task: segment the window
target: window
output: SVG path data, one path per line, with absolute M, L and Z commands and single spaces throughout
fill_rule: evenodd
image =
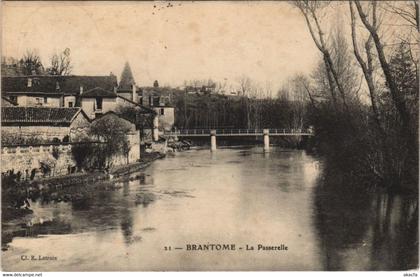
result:
M 99 110 L 103 109 L 102 108 L 103 99 L 101 97 L 97 97 L 96 100 L 96 108 Z
M 44 104 L 47 104 L 48 102 L 48 98 L 46 97 L 45 96 L 43 100 Z
M 37 105 L 41 105 L 42 106 L 43 99 L 41 98 L 37 98 L 39 97 L 35 98 L 36 104 Z
M 68 102 L 68 107 L 71 107 L 69 108 L 73 107 L 73 102 L 69 101 L 71 102 Z
M 161 108 L 159 113 L 160 115 L 164 115 L 164 108 Z

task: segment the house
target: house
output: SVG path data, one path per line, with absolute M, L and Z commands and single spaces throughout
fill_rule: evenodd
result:
M 24 140 L 28 139 L 32 141 L 35 139 L 46 142 L 59 141 L 69 141 L 81 135 L 85 134 L 90 124 L 89 119 L 82 109 L 75 107 L 71 108 L 55 107 L 24 107 L 17 106 L 13 107 L 2 107 L 1 110 L 2 137 L 13 136 L 23 138 Z
M 158 122 L 159 130 L 170 130 L 173 128 L 175 121 L 175 111 L 174 107 L 172 103 L 173 95 L 172 89 L 164 87 L 144 87 L 140 88 L 141 92 L 140 100 L 140 104 L 155 111 L 158 117 Z
M 79 106 L 79 95 L 88 90 L 98 87 L 107 90 L 113 90 L 117 85 L 117 80 L 116 76 L 111 74 L 110 76 L 74 76 L 76 75 L 66 76 L 36 75 L 26 76 L 2 77 L 1 90 L 2 88 L 2 95 L 24 107 L 74 107 Z
M 93 119 L 101 115 L 110 111 L 115 111 L 117 104 L 117 94 L 113 91 L 106 90 L 97 86 L 96 88 L 91 89 L 80 94 L 80 105 L 90 119 Z

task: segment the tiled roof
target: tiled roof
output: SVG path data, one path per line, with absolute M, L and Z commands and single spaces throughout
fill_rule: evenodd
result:
M 97 87 L 90 90 L 83 92 L 80 96 L 83 98 L 101 97 L 106 98 L 116 98 L 117 96 L 117 94 L 115 92 L 106 90 L 102 88 L 98 87 Z
M 60 108 L 38 107 L 1 107 L 1 119 L 2 125 L 7 125 L 19 123 L 46 124 L 70 124 L 79 112 L 84 112 L 79 108 Z
M 80 88 L 82 85 L 84 91 L 99 87 L 100 87 L 106 90 L 113 90 L 117 85 L 117 79 L 115 75 L 105 76 L 53 76 L 35 75 L 33 76 L 6 77 L 2 77 L 1 87 L 3 93 L 34 93 L 57 94 L 62 94 L 60 93 L 78 95 L 80 92 Z M 32 86 L 28 87 L 28 79 L 31 79 Z
M 5 101 L 9 103 L 14 106 L 17 106 L 18 104 L 17 102 L 5 96 L 0 97 Z
M 152 109 L 144 106 L 138 103 L 126 98 L 122 96 L 118 95 L 118 98 L 120 98 L 127 102 L 132 104 L 133 105 L 138 107 L 139 109 L 140 107 L 140 113 L 145 114 L 156 114 L 156 112 Z

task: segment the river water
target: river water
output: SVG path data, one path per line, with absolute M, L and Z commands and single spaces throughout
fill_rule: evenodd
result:
M 214 154 L 207 150 L 193 150 L 170 155 L 140 172 L 140 179 L 124 181 L 116 184 L 120 189 L 99 191 L 84 202 L 43 203 L 39 200 L 32 202 L 33 213 L 24 227 L 25 232 L 17 232 L 2 255 L 3 270 L 11 271 L 72 271 L 191 270 L 381 270 L 410 268 L 417 265 L 416 226 L 407 227 L 415 216 L 414 202 L 398 197 L 373 196 L 365 192 L 360 195 L 353 195 L 345 190 L 330 189 L 326 186 L 322 163 L 303 151 L 272 148 L 270 153 L 264 154 L 261 147 L 219 149 Z M 213 244 L 235 244 L 235 250 L 206 251 L 187 251 L 188 245 L 208 245 Z M 139 194 L 153 196 L 154 201 L 148 203 L 138 203 Z M 277 246 L 282 250 L 258 250 L 258 245 Z M 51 257 L 55 260 L 40 260 L 39 255 Z

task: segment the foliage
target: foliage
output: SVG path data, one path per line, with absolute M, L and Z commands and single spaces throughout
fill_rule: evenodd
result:
M 120 118 L 112 116 L 104 116 L 94 121 L 91 125 L 89 130 L 89 134 L 92 138 L 104 143 L 97 144 L 93 149 L 94 154 L 97 158 L 96 165 L 101 168 L 106 167 L 110 167 L 112 160 L 112 156 L 119 154 L 123 154 L 127 155 L 129 150 L 129 143 L 127 137 L 127 133 L 130 131 L 131 127 L 130 123 Z
M 2 145 L 6 145 L 33 144 L 42 144 L 55 143 L 57 142 L 52 139 L 47 139 L 37 136 L 23 136 L 20 134 L 18 134 L 10 132 L 3 131 L 1 137 L 1 141 Z
M 195 95 L 183 94 L 175 97 L 175 125 L 179 128 L 186 128 L 190 129 L 199 128 L 290 128 L 298 129 L 307 127 L 303 114 L 307 105 L 299 101 L 284 99 L 271 99 L 267 98 L 261 99 L 251 99 L 247 97 L 231 97 L 220 95 Z

